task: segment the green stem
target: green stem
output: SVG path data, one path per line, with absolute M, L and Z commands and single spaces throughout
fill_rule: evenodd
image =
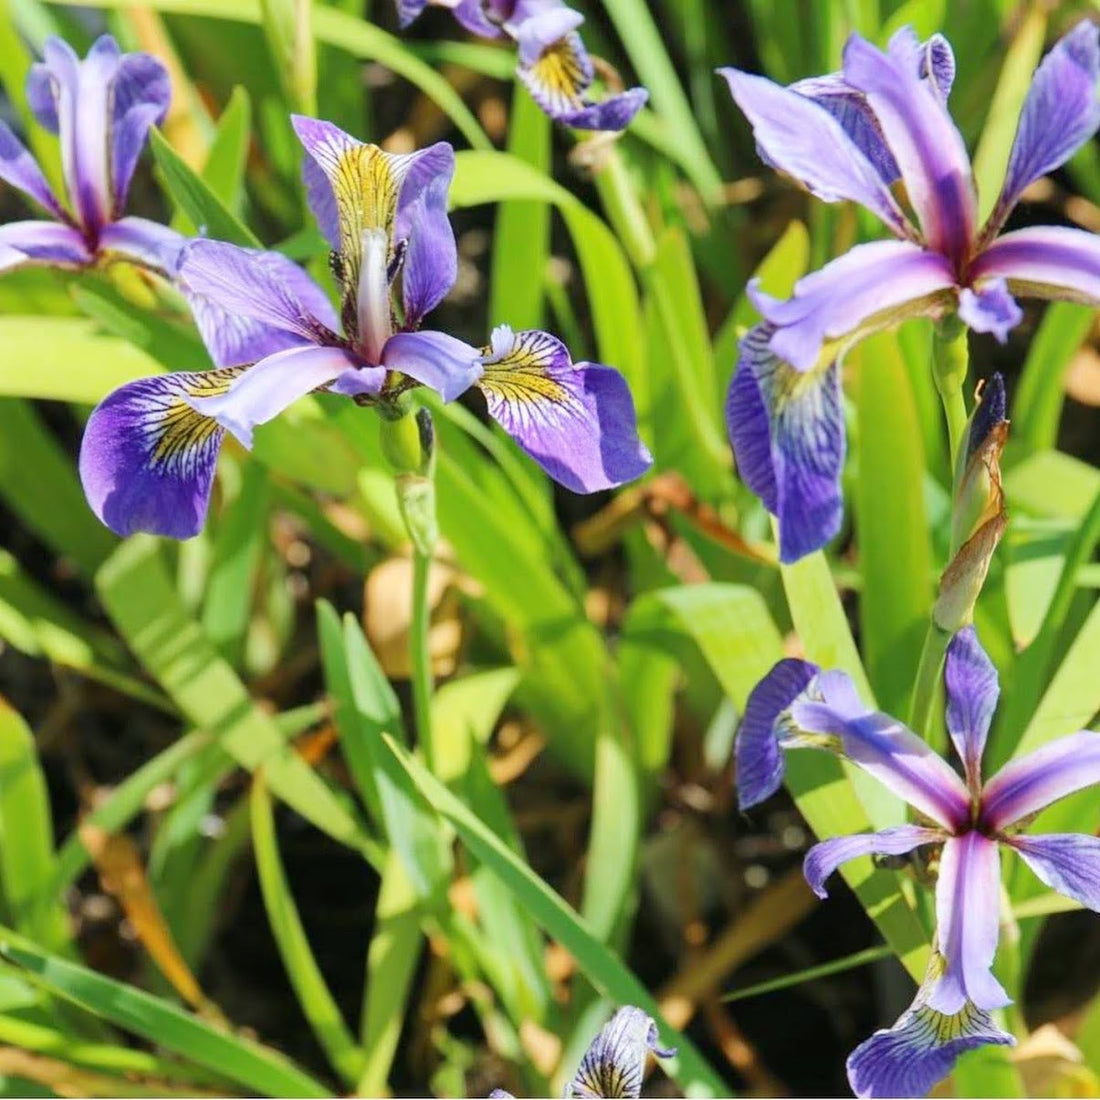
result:
M 942 677 L 947 647 L 951 637 L 950 633 L 941 629 L 930 619 L 920 657 L 909 714 L 909 727 L 926 740 L 930 740 L 934 707 Z
M 958 458 L 967 430 L 967 416 L 963 391 L 967 377 L 969 361 L 966 328 L 955 318 L 949 318 L 936 327 L 933 342 L 933 371 L 935 383 L 941 399 L 948 427 L 951 467 L 958 478 Z
M 412 612 L 409 635 L 413 706 L 418 742 L 429 770 L 434 773 L 434 748 L 431 723 L 432 699 L 434 686 L 429 641 L 430 618 L 429 585 L 431 554 L 414 547 L 413 561 Z

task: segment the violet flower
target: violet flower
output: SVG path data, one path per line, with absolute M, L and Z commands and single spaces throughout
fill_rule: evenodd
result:
M 44 61 L 33 65 L 27 79 L 27 100 L 38 122 L 59 136 L 68 207 L 55 195 L 35 159 L 6 124 L 0 121 L 0 179 L 15 187 L 50 215 L 51 221 L 25 220 L 0 226 L 0 273 L 31 263 L 80 268 L 114 256 L 171 273 L 182 241 L 173 230 L 143 218 L 123 215 L 130 182 L 150 128 L 164 120 L 171 94 L 169 75 L 159 60 L 145 53 L 121 54 L 115 39 L 105 34 L 94 43 L 83 62 L 61 38 L 51 37 L 44 46 Z
M 659 1046 L 658 1028 L 654 1020 L 638 1007 L 628 1006 L 619 1009 L 597 1035 L 587 1050 L 574 1076 L 565 1088 L 564 1096 L 568 1098 L 624 1098 L 630 1100 L 640 1097 L 649 1052 L 660 1058 L 675 1057 L 676 1049 Z M 511 1093 L 498 1089 L 489 1094 L 493 1098 L 513 1098 Z
M 322 290 L 286 256 L 197 239 L 185 248 L 177 277 L 217 370 L 156 376 L 126 384 L 101 401 L 86 425 L 79 467 L 87 499 L 98 517 L 120 535 L 142 530 L 186 539 L 200 531 L 207 509 L 219 448 L 226 429 L 249 448 L 254 429 L 312 390 L 325 389 L 377 407 L 388 416 L 402 416 L 401 395 L 419 385 L 429 386 L 449 402 L 475 384 L 485 396 L 490 414 L 559 482 L 580 493 L 607 488 L 638 477 L 652 461 L 637 436 L 634 407 L 624 378 L 611 367 L 572 362 L 564 345 L 549 333 L 496 328 L 488 348 L 478 349 L 448 334 L 420 329 L 421 320 L 446 294 L 456 278 L 456 244 L 447 214 L 447 194 L 454 167 L 453 149 L 444 142 L 410 155 L 394 155 L 355 140 L 331 123 L 295 116 L 293 123 L 308 155 L 303 168 L 310 204 L 331 246 L 343 293 L 339 318 Z
M 955 67 L 949 44 L 939 35 L 922 45 L 908 27 L 894 34 L 885 53 L 855 34 L 844 47 L 843 72 L 786 87 L 734 69 L 722 69 L 736 101 L 751 122 L 761 156 L 825 201 L 855 200 L 877 215 L 897 239 L 862 244 L 798 282 L 789 301 L 776 301 L 750 285 L 750 296 L 765 319 L 745 336 L 727 402 L 728 428 L 742 477 L 779 519 L 781 560 L 789 563 L 822 546 L 839 531 L 842 508 L 839 482 L 846 443 L 838 365 L 844 351 L 868 333 L 917 315 L 941 318 L 955 313 L 971 329 L 1004 338 L 1023 315 L 1012 294 L 1100 304 L 1100 239 L 1091 233 L 1064 227 L 1033 227 L 998 235 L 1026 187 L 1065 162 L 1100 126 L 1098 27 L 1085 20 L 1063 37 L 1038 68 L 1023 106 L 1001 193 L 985 226 L 978 226 L 976 193 L 967 151 L 946 107 Z M 899 179 L 904 184 L 915 225 L 890 188 Z
M 510 37 L 518 46 L 517 74 L 543 111 L 555 120 L 576 129 L 614 131 L 624 130 L 648 99 L 648 92 L 639 86 L 610 96 L 595 104 L 586 94 L 594 79 L 596 69 L 577 30 L 585 18 L 560 0 L 396 0 L 401 26 L 407 26 L 429 6 L 447 7 L 469 32 L 487 38 Z
M 998 676 L 971 626 L 952 637 L 946 660 L 946 725 L 963 766 L 964 780 L 914 732 L 890 716 L 864 707 L 849 676 L 794 659 L 781 660 L 751 693 L 735 746 L 739 800 L 743 810 L 763 800 L 780 786 L 784 772 L 783 749 L 814 747 L 835 751 L 871 775 L 912 806 L 923 823 L 897 826 L 879 832 L 828 839 L 809 849 L 803 869 L 813 891 L 825 897 L 824 881 L 843 862 L 867 854 L 900 855 L 928 845 L 940 853 L 936 898 L 937 934 L 929 969 L 912 1005 L 891 1029 L 879 1031 L 855 1050 L 848 1060 L 849 1080 L 858 1096 L 921 1096 L 950 1071 L 959 1053 L 986 1044 L 1012 1044 L 1014 1039 L 995 1025 L 989 1013 L 1011 1002 L 991 971 L 998 940 L 1001 890 L 1000 847 L 1015 851 L 1046 886 L 1100 912 L 1100 837 L 1078 834 L 1026 835 L 1021 831 L 1037 813 L 1059 799 L 1100 782 L 1100 733 L 1082 731 L 1051 741 L 1032 753 L 1009 762 L 987 781 L 982 778 L 981 760 L 999 694 Z

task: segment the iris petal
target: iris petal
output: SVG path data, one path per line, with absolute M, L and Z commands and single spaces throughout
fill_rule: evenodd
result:
M 86 497 L 98 518 L 121 537 L 140 531 L 180 538 L 190 538 L 200 531 L 205 518 L 223 431 L 215 421 L 194 411 L 188 402 L 198 396 L 224 393 L 241 372 L 232 368 L 205 372 L 169 374 L 132 382 L 113 392 L 95 408 L 85 428 L 79 460 L 80 474 Z
M 1100 912 L 1100 836 L 1071 833 L 1036 836 L 1017 836 L 1007 840 L 1044 884 L 1061 894 L 1076 900 L 1089 909 Z
M 919 846 L 943 841 L 944 835 L 941 831 L 914 825 L 901 825 L 873 833 L 836 837 L 815 844 L 807 853 L 803 864 L 804 876 L 817 897 L 824 898 L 828 895 L 823 883 L 839 866 L 852 859 L 868 854 L 899 855 L 908 853 Z
M 968 626 L 956 633 L 948 646 L 945 668 L 946 707 L 946 723 L 957 752 L 965 767 L 969 786 L 974 790 L 980 785 L 982 757 L 999 696 L 999 684 L 997 671 L 982 647 L 972 626 Z
M 1096 306 L 1100 304 L 1100 235 L 1068 227 L 1040 226 L 1010 232 L 999 237 L 976 258 L 971 269 L 972 281 L 977 282 L 991 278 L 1003 278 L 1012 293 L 1024 297 L 1073 301 Z
M 0 225 L 0 271 L 12 270 L 27 263 L 51 264 L 65 266 L 82 266 L 91 262 L 93 258 L 88 251 L 82 235 L 69 224 L 43 221 L 21 221 Z
M 672 1057 L 676 1050 L 660 1048 L 656 1022 L 639 1008 L 628 1006 L 619 1009 L 599 1033 L 588 1049 L 575 1075 L 565 1091 L 565 1097 L 616 1098 L 636 1098 L 640 1096 L 648 1054 L 652 1051 L 662 1057 Z
M 959 316 L 968 327 L 974 331 L 993 334 L 999 343 L 1005 343 L 1009 333 L 1023 318 L 1023 311 L 1008 290 L 1004 278 L 988 279 L 979 289 L 963 288 L 959 296 Z
M 67 220 L 67 215 L 54 194 L 34 157 L 4 122 L 0 121 L 0 179 L 21 191 L 54 216 L 62 220 Z
M 573 364 L 564 345 L 552 335 L 535 330 L 514 333 L 503 325 L 494 332 L 492 347 L 486 350 L 483 373 L 477 384 L 486 397 L 489 412 L 526 452 L 556 480 L 575 492 L 588 493 L 622 484 L 640 476 L 649 468 L 652 458 L 638 438 L 635 411 L 626 381 L 616 370 L 596 363 Z

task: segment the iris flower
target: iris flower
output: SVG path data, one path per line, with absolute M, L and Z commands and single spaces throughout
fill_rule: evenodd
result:
M 639 1008 L 628 1006 L 619 1009 L 592 1042 L 564 1093 L 565 1097 L 592 1098 L 634 1098 L 640 1097 L 648 1055 L 651 1051 L 661 1059 L 675 1056 L 676 1049 L 660 1047 L 656 1022 Z M 499 1089 L 490 1094 L 494 1098 L 512 1098 L 512 1094 Z
M 308 393 L 321 388 L 378 407 L 384 415 L 401 416 L 400 397 L 411 388 L 425 384 L 450 401 L 475 384 L 484 394 L 490 414 L 558 481 L 577 492 L 592 492 L 636 478 L 651 461 L 637 435 L 634 408 L 625 380 L 612 367 L 572 362 L 565 346 L 549 333 L 496 328 L 488 347 L 479 349 L 445 333 L 419 329 L 420 323 L 447 293 L 456 278 L 456 247 L 445 204 L 455 158 L 446 142 L 409 155 L 394 155 L 357 141 L 330 123 L 297 116 L 293 123 L 307 153 L 303 172 L 313 212 L 331 245 L 343 292 L 339 318 L 323 291 L 287 257 L 209 240 L 194 240 L 184 250 L 177 279 L 217 369 L 140 379 L 113 392 L 94 410 L 84 433 L 79 466 L 86 495 L 97 516 L 119 535 L 141 530 L 183 538 L 196 534 L 204 522 L 220 443 L 226 430 L 250 448 L 253 430 Z
M 822 898 L 826 879 L 843 862 L 866 854 L 899 855 L 921 848 L 938 853 L 939 869 L 936 891 L 937 936 L 928 972 L 913 1004 L 891 1029 L 879 1031 L 855 1050 L 848 1060 L 849 1079 L 859 1096 L 922 1096 L 950 1070 L 959 1053 L 986 1044 L 1012 1044 L 1013 1038 L 996 1026 L 989 1012 L 1011 1002 L 991 970 L 998 939 L 1001 889 L 1000 848 L 1015 851 L 1046 886 L 1100 912 L 1100 837 L 1078 834 L 1026 835 L 1021 829 L 1052 802 L 1100 782 L 1100 733 L 1081 731 L 1055 740 L 1007 764 L 986 781 L 980 764 L 999 694 L 998 676 L 971 626 L 953 636 L 946 655 L 946 725 L 962 764 L 963 778 L 911 730 L 890 716 L 864 707 L 849 676 L 794 659 L 781 660 L 750 695 L 736 745 L 737 783 L 741 808 L 753 806 L 773 793 L 783 781 L 783 749 L 814 747 L 835 751 L 874 777 L 913 808 L 921 821 L 873 833 L 828 839 L 810 848 L 803 865 L 808 884 Z
M 33 65 L 27 77 L 27 98 L 33 114 L 40 124 L 59 136 L 68 206 L 55 195 L 36 160 L 5 123 L 0 122 L 0 179 L 16 188 L 49 214 L 51 220 L 24 220 L 0 226 L 0 273 L 29 263 L 81 267 L 115 256 L 171 273 L 182 240 L 174 231 L 143 218 L 123 215 L 130 182 L 150 128 L 164 120 L 172 91 L 166 69 L 155 57 L 144 53 L 121 54 L 115 39 L 104 34 L 93 45 L 82 62 L 67 43 L 55 37 L 45 42 L 44 61 Z
M 978 224 L 976 191 L 967 152 L 946 106 L 956 65 L 948 43 L 939 35 L 922 45 L 910 28 L 899 30 L 883 52 L 856 34 L 846 42 L 842 72 L 785 87 L 735 69 L 722 69 L 736 102 L 751 122 L 761 156 L 825 201 L 855 200 L 879 217 L 895 238 L 860 245 L 798 282 L 789 301 L 777 301 L 750 285 L 750 294 L 764 320 L 745 336 L 727 402 L 728 427 L 742 477 L 779 521 L 781 559 L 788 563 L 824 545 L 839 530 L 842 508 L 839 481 L 846 444 L 838 365 L 843 352 L 868 333 L 919 314 L 939 319 L 955 314 L 971 329 L 1003 339 L 1022 316 L 1014 295 L 1100 304 L 1100 238 L 1077 229 L 1041 226 L 1000 233 L 1010 213 L 1029 184 L 1063 164 L 1100 126 L 1098 28 L 1083 21 L 1056 44 L 1037 70 L 1023 106 L 1000 195 L 985 225 Z M 911 211 L 907 213 L 890 185 L 902 181 Z
M 586 94 L 595 77 L 595 66 L 577 30 L 585 18 L 559 0 L 396 0 L 401 26 L 407 26 L 431 5 L 450 9 L 457 20 L 471 33 L 490 39 L 511 38 L 518 46 L 517 74 L 543 111 L 555 120 L 577 129 L 615 131 L 623 130 L 649 98 L 646 89 L 633 87 L 594 104 Z

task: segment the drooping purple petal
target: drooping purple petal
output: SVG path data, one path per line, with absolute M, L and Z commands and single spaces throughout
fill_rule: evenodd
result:
M 740 476 L 779 520 L 780 559 L 788 564 L 825 545 L 839 531 L 843 511 L 840 482 L 845 456 L 846 440 L 839 367 L 835 362 L 822 369 L 801 373 L 779 360 L 768 347 L 775 328 L 765 323 L 750 330 L 740 343 L 738 364 L 727 395 L 726 422 Z
M 777 663 L 750 693 L 735 741 L 736 784 L 740 809 L 744 811 L 769 798 L 781 785 L 785 771 L 784 756 L 780 747 L 778 722 L 781 716 L 804 691 L 819 671 L 818 666 L 802 660 L 786 658 Z
M 1034 836 L 1020 835 L 1008 839 L 1007 843 L 1016 850 L 1040 880 L 1054 891 L 1076 900 L 1089 909 L 1100 912 L 1100 837 L 1075 833 Z
M 983 791 L 981 821 L 988 830 L 998 832 L 1037 813 L 1052 803 L 1070 794 L 1100 782 L 1100 733 L 1085 730 L 1054 740 L 1025 756 L 1011 761 L 987 782 Z
M 516 332 L 502 325 L 492 333 L 492 344 L 483 359 L 484 372 L 477 384 L 485 396 L 490 414 L 549 475 L 573 492 L 588 493 L 620 485 L 640 476 L 651 466 L 652 458 L 638 437 L 635 411 L 630 391 L 623 376 L 610 367 L 589 363 L 573 364 L 564 345 L 552 335 L 535 330 Z
M 381 362 L 387 369 L 399 371 L 435 390 L 447 401 L 454 400 L 477 382 L 482 373 L 480 350 L 450 335 L 432 331 L 421 331 L 413 333 L 398 333 L 391 337 L 384 346 Z
M 926 981 L 913 1004 L 890 1029 L 880 1030 L 854 1050 L 847 1062 L 849 1081 L 856 1097 L 926 1097 L 937 1082 L 947 1077 L 961 1053 L 986 1045 L 1015 1045 L 1014 1036 L 998 1028 L 989 1014 L 968 1003 L 956 1014 L 949 1016 L 937 1012 L 925 1003 Z
M 100 231 L 98 243 L 101 252 L 116 253 L 122 258 L 132 260 L 146 266 L 158 268 L 169 276 L 173 276 L 178 269 L 187 239 L 169 227 L 145 218 L 126 216 L 108 224 Z
M 649 94 L 645 88 L 636 87 L 611 96 L 596 103 L 587 103 L 581 108 L 554 116 L 558 122 L 575 129 L 595 131 L 623 131 L 648 100 Z
M 818 843 L 809 849 L 804 860 L 803 869 L 807 883 L 818 897 L 825 898 L 827 894 L 824 884 L 830 875 L 842 864 L 857 857 L 870 854 L 900 855 L 905 854 L 922 845 L 944 841 L 944 834 L 939 830 L 913 825 L 901 825 L 873 833 L 836 837 Z
M 197 325 L 213 361 L 219 365 L 234 365 L 255 361 L 281 350 L 320 342 L 335 343 L 336 315 L 326 296 L 299 266 L 279 253 L 240 248 L 229 243 L 199 239 L 188 244 L 183 253 L 177 280 L 191 307 Z
M 973 626 L 967 626 L 954 635 L 948 646 L 945 666 L 946 722 L 952 740 L 965 768 L 968 786 L 975 791 L 981 786 L 981 761 L 999 695 L 999 683 L 996 669 L 980 644 Z
M 26 263 L 34 263 L 64 266 L 83 266 L 92 262 L 93 258 L 87 249 L 82 235 L 70 225 L 64 223 L 28 220 L 0 225 L 0 271 L 11 270 Z
M 131 179 L 151 127 L 160 124 L 166 116 L 171 97 L 171 82 L 166 68 L 157 57 L 144 53 L 133 53 L 121 56 L 110 87 L 110 100 L 111 179 L 113 198 L 113 214 L 117 218 L 124 209 Z
M 899 237 L 913 237 L 913 231 L 877 169 L 828 110 L 794 90 L 782 87 L 765 78 L 728 68 L 717 70 L 727 80 L 733 97 L 752 125 L 759 153 L 767 164 L 786 173 L 801 183 L 813 194 L 827 202 L 856 201 L 872 211 Z
M 944 300 L 943 292 L 955 287 L 955 275 L 944 257 L 906 241 L 878 241 L 857 246 L 796 283 L 791 298 L 785 301 L 774 300 L 750 284 L 749 294 L 756 308 L 777 328 L 769 343 L 773 353 L 799 370 L 808 370 L 817 364 L 827 341 L 856 339 L 858 335 L 897 323 L 906 317 L 937 312 Z
M 818 677 L 819 693 L 812 690 L 791 705 L 790 714 L 792 725 L 807 736 L 806 743 L 811 745 L 814 736 L 822 747 L 831 748 L 864 770 L 924 815 L 951 832 L 969 821 L 970 803 L 965 787 L 950 766 L 920 738 L 896 719 L 883 713 L 868 710 L 861 704 L 858 711 L 849 703 L 855 691 L 845 673 L 831 671 Z M 842 684 L 844 688 L 843 696 L 838 689 Z
M 976 258 L 971 268 L 972 281 L 977 282 L 991 278 L 1004 278 L 1010 291 L 1018 296 L 1072 301 L 1100 306 L 1100 235 L 1067 227 L 1040 226 L 1011 232 L 998 238 Z
M 675 1049 L 660 1047 L 658 1029 L 654 1020 L 639 1008 L 628 1006 L 619 1009 L 599 1033 L 587 1050 L 575 1075 L 565 1090 L 565 1097 L 602 1098 L 635 1098 L 640 1097 L 648 1055 L 651 1051 L 659 1057 L 667 1058 L 675 1056 Z
M 0 179 L 21 191 L 41 207 L 60 220 L 67 220 L 67 215 L 54 194 L 34 157 L 4 122 L 0 121 Z
M 286 349 L 264 358 L 234 380 L 223 392 L 209 396 L 201 395 L 185 398 L 188 405 L 202 415 L 214 419 L 223 428 L 229 431 L 246 447 L 251 448 L 253 428 L 270 420 L 306 394 L 333 381 L 346 372 L 355 370 L 359 363 L 350 353 L 340 348 L 310 346 Z
M 194 411 L 188 403 L 198 395 L 223 393 L 238 376 L 239 370 L 224 369 L 205 372 L 170 374 L 134 381 L 113 392 L 95 408 L 85 428 L 78 466 L 86 497 L 97 518 L 122 537 L 141 531 L 183 539 L 199 533 L 205 518 L 223 432 L 217 422 Z
M 975 231 L 976 197 L 966 147 L 935 85 L 919 76 L 922 47 L 910 27 L 894 34 L 885 53 L 855 33 L 847 40 L 842 64 L 846 81 L 864 93 L 882 129 L 903 178 L 911 204 L 916 212 L 928 245 L 958 264 L 966 260 Z
M 959 1012 L 968 1001 L 984 1011 L 1010 1004 L 1010 999 L 991 971 L 998 941 L 1001 888 L 998 842 L 971 830 L 946 841 L 941 857 L 936 893 L 937 937 L 946 965 L 944 972 L 929 992 L 928 1005 L 947 1016 Z
M 1023 311 L 1010 293 L 1003 278 L 993 278 L 985 281 L 977 291 L 966 286 L 959 291 L 959 316 L 969 328 L 977 332 L 990 333 L 1002 344 L 1006 342 L 1009 333 L 1023 318 Z
M 1023 106 L 1001 193 L 983 234 L 986 240 L 995 234 L 1029 185 L 1062 165 L 1100 126 L 1100 101 L 1097 97 L 1097 86 L 1100 79 L 1100 29 L 1086 18 L 1057 43 L 1037 69 Z

